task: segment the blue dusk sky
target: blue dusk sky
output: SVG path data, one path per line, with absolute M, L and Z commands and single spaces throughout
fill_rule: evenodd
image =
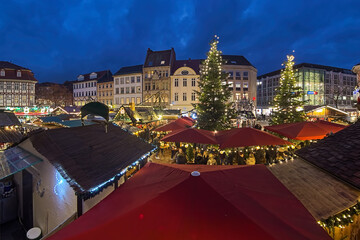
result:
M 224 54 L 243 55 L 258 69 L 258 75 L 279 69 L 287 54 L 295 50 L 295 63 L 307 62 L 351 69 L 353 65 L 360 62 L 360 0 L 330 0 L 273 1 L 267 0 L 236 1 L 186 0 L 173 1 L 165 0 L 146 1 L 128 0 L 79 0 L 75 1 L 65 0 L 9 0 L 1 2 L 0 15 L 0 60 L 9 61 L 32 70 L 40 82 L 63 82 L 67 80 L 75 80 L 77 75 L 90 72 L 109 69 L 114 73 L 122 66 L 143 64 L 147 48 L 154 50 L 164 50 L 174 47 L 177 59 L 198 58 L 205 58 L 213 35 L 217 34 L 220 38 L 219 48 Z

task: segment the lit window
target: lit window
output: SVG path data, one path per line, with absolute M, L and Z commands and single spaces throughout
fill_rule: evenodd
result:
M 90 79 L 94 79 L 97 78 L 97 74 L 95 73 L 91 73 L 90 75 Z
M 19 69 L 17 72 L 17 77 L 21 77 L 21 71 Z
M 162 60 L 161 63 L 161 65 L 164 65 L 165 64 L 165 60 Z

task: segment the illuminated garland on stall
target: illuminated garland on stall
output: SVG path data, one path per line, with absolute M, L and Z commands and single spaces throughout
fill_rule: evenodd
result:
M 317 223 L 324 228 L 326 228 L 330 230 L 331 231 L 332 230 L 336 227 L 341 228 L 346 228 L 344 227 L 352 223 L 353 223 L 353 217 L 360 214 L 360 202 L 357 202 L 355 205 L 333 216 L 331 216 L 325 220 L 321 220 Z

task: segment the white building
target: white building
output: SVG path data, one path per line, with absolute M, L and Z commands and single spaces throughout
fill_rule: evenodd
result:
M 136 65 L 134 66 L 123 67 L 113 75 L 114 80 L 114 98 L 115 108 L 119 108 L 121 105 L 126 104 L 132 103 L 139 104 L 142 102 L 142 73 L 143 65 Z
M 35 105 L 35 85 L 37 82 L 31 70 L 25 68 L 6 61 L 0 61 L 0 107 L 26 107 Z
M 199 91 L 198 83 L 200 76 L 199 69 L 201 60 L 190 60 L 176 60 L 171 77 L 171 98 L 170 109 L 180 109 L 184 113 L 190 111 L 194 108 L 192 104 L 198 103 L 198 99 L 195 91 Z
M 105 78 L 110 78 L 111 80 L 111 73 L 108 69 L 104 71 L 94 72 L 86 74 L 82 74 L 77 77 L 77 81 L 73 83 L 73 88 L 74 104 L 77 106 L 82 106 L 89 102 L 96 101 L 97 99 L 97 82 L 102 79 Z

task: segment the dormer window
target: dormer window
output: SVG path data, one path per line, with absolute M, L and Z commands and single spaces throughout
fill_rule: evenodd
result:
M 1 69 L 0 74 L 0 76 L 5 76 L 5 70 L 3 69 Z
M 163 65 L 165 64 L 165 60 L 162 60 L 160 64 Z
M 232 59 L 231 64 L 236 64 L 237 62 L 233 60 Z
M 78 77 L 78 81 L 84 80 L 84 76 L 83 75 L 79 75 Z
M 90 79 L 96 79 L 97 78 L 97 74 L 93 72 L 93 73 L 90 74 Z
M 19 69 L 17 72 L 17 77 L 21 77 L 21 71 Z

